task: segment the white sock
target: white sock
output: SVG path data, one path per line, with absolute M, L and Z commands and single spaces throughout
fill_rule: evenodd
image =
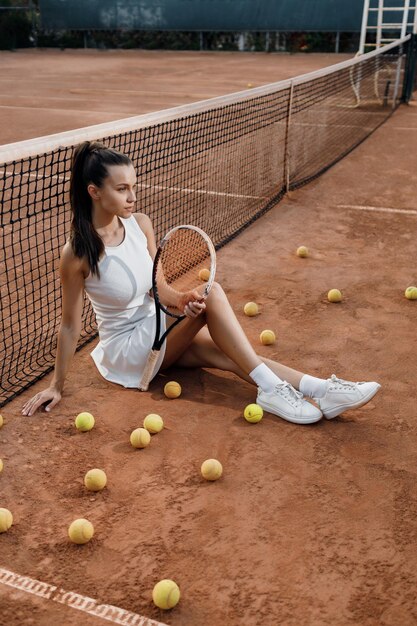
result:
M 303 395 L 307 396 L 311 398 L 320 398 L 324 397 L 327 391 L 328 387 L 328 381 L 323 379 L 318 378 L 308 375 L 304 375 L 301 379 L 299 386 L 299 389 Z
M 249 375 L 254 381 L 265 393 L 271 393 L 275 389 L 276 385 L 285 382 L 277 376 L 265 363 L 262 363 L 249 373 Z

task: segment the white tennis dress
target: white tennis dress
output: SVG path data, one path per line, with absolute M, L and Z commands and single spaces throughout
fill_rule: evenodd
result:
M 99 262 L 100 278 L 90 273 L 85 280 L 85 289 L 95 312 L 100 340 L 91 355 L 100 373 L 106 380 L 128 387 L 138 387 L 155 335 L 156 319 L 154 299 L 148 293 L 152 286 L 152 260 L 147 247 L 147 239 L 133 215 L 126 219 L 120 218 L 126 234 L 121 244 L 117 246 L 106 246 L 104 255 Z M 160 352 L 155 370 L 157 372 L 163 360 L 165 349 L 165 343 Z M 165 329 L 165 317 L 162 313 L 162 333 Z

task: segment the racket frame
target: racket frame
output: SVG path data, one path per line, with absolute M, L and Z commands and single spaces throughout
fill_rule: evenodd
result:
M 196 231 L 205 241 L 209 250 L 210 256 L 210 274 L 201 297 L 205 299 L 208 295 L 212 287 L 214 281 L 216 270 L 216 254 L 214 246 L 211 240 L 205 232 L 197 226 L 191 225 L 180 225 L 169 230 L 162 239 L 159 245 L 153 262 L 152 279 L 152 287 L 155 304 L 156 323 L 155 338 L 138 388 L 143 391 L 147 390 L 153 375 L 159 353 L 168 335 L 186 316 L 182 313 L 177 314 L 165 307 L 159 299 L 157 280 L 157 273 L 159 260 L 165 246 L 173 235 L 178 231 L 184 229 L 190 229 Z M 160 338 L 161 324 L 161 311 L 176 320 L 164 332 Z

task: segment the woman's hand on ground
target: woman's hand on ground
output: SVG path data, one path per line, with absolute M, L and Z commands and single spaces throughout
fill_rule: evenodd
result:
M 57 390 L 53 388 L 49 388 L 32 397 L 28 402 L 26 402 L 22 409 L 22 414 L 30 416 L 34 414 L 39 407 L 43 406 L 45 407 L 45 411 L 50 412 L 53 407 L 61 400 L 61 393 Z

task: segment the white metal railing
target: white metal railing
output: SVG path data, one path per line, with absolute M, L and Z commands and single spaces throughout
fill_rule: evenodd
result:
M 399 6 L 386 6 L 385 0 L 377 0 L 377 6 L 371 6 L 372 0 L 364 0 L 364 6 L 362 20 L 360 41 L 358 54 L 364 54 L 366 48 L 369 47 L 379 48 L 384 45 L 388 44 L 403 38 L 409 33 L 417 34 L 417 0 L 403 0 L 403 4 Z M 393 13 L 397 14 L 402 13 L 402 17 L 400 21 L 394 21 Z M 368 38 L 371 34 L 376 35 L 370 42 Z M 376 23 L 371 19 L 376 13 Z

